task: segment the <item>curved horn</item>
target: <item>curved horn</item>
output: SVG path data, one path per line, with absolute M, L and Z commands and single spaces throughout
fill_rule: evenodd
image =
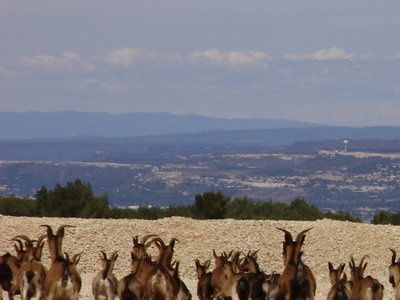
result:
M 101 250 L 100 252 L 102 253 L 103 257 L 103 259 L 108 260 L 107 256 L 105 252 Z
M 355 257 L 351 256 L 349 264 L 351 268 L 354 268 L 355 267 L 355 263 L 354 258 Z
M 298 242 L 300 241 L 303 236 L 304 236 L 306 232 L 310 231 L 312 228 L 307 228 L 309 229 L 306 229 L 298 233 L 298 234 L 295 241 Z
M 275 228 L 285 233 L 285 240 L 288 240 L 293 241 L 293 239 L 291 233 L 285 229 L 281 228 Z
M 51 226 L 49 225 L 47 225 L 43 224 L 45 225 L 40 225 L 40 227 L 44 227 L 47 228 L 47 236 L 54 236 L 54 234 Z
M 61 225 L 57 230 L 56 236 L 57 235 L 59 235 L 63 229 L 64 230 L 66 228 L 72 228 L 77 226 L 69 225 L 63 224 L 65 225 Z
M 33 242 L 28 236 L 24 235 L 18 235 L 13 238 L 15 239 L 21 239 L 25 241 L 27 246 L 32 247 L 33 247 Z
M 80 259 L 81 255 L 81 253 L 76 253 L 78 254 L 74 254 L 72 257 L 72 262 L 76 265 L 77 265 Z
M 152 237 L 156 237 L 158 236 L 154 234 L 150 234 L 145 236 L 142 238 L 142 239 L 141 243 L 144 244 L 145 244 L 148 239 Z
M 161 247 L 165 247 L 166 246 L 164 242 L 161 238 L 157 237 L 156 237 L 152 239 L 144 245 L 147 250 L 147 247 L 151 245 L 153 243 L 157 241 L 163 246 Z
M 392 253 L 392 264 L 395 264 L 396 256 L 396 251 L 394 249 L 390 248 L 389 249 Z
M 48 235 L 42 235 L 38 238 L 37 243 L 38 247 L 42 242 L 47 236 Z
M 361 259 L 360 264 L 359 262 L 359 267 L 362 267 L 362 265 L 365 259 L 369 257 L 368 255 L 364 255 Z
M 10 240 L 13 241 L 14 241 L 18 243 L 18 245 L 14 244 L 15 246 L 16 251 L 18 252 L 23 251 L 23 244 L 21 240 L 13 238 L 13 239 Z M 17 246 L 19 246 L 19 250 L 18 248 Z
M 113 252 L 110 259 L 114 260 L 114 258 L 115 260 L 118 255 L 118 251 L 114 251 L 116 252 Z
M 176 242 L 180 243 L 180 241 L 176 238 L 171 238 L 170 243 L 172 242 Z

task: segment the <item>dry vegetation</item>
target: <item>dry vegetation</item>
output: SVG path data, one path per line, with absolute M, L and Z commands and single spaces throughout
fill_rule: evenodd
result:
M 196 287 L 195 258 L 203 260 L 212 258 L 212 249 L 219 251 L 240 250 L 244 251 L 261 249 L 258 253 L 258 260 L 263 270 L 269 273 L 274 270 L 280 273 L 283 269 L 282 250 L 283 233 L 274 228 L 279 227 L 285 228 L 295 233 L 309 227 L 314 227 L 306 236 L 304 261 L 310 266 L 315 275 L 317 283 L 317 299 L 325 299 L 330 287 L 328 272 L 328 260 L 335 265 L 344 262 L 348 262 L 351 255 L 355 255 L 356 260 L 368 253 L 368 265 L 366 273 L 374 276 L 385 286 L 384 299 L 393 299 L 394 295 L 388 280 L 388 269 L 391 259 L 390 247 L 400 251 L 400 227 L 385 225 L 374 225 L 324 220 L 311 222 L 289 221 L 253 221 L 219 220 L 201 221 L 176 217 L 154 221 L 142 220 L 125 220 L 40 218 L 0 216 L 0 224 L 3 232 L 0 238 L 1 255 L 7 251 L 14 252 L 10 239 L 18 234 L 25 234 L 31 237 L 37 237 L 46 231 L 38 225 L 45 224 L 56 226 L 63 224 L 75 225 L 75 228 L 66 228 L 63 250 L 74 253 L 81 252 L 82 256 L 78 268 L 82 274 L 83 286 L 81 293 L 81 299 L 92 299 L 90 286 L 92 279 L 100 268 L 99 255 L 101 249 L 110 254 L 114 251 L 120 252 L 115 267 L 115 275 L 120 278 L 129 272 L 132 237 L 137 234 L 142 235 L 154 233 L 167 240 L 173 237 L 178 238 L 180 242 L 175 245 L 175 258 L 181 262 L 180 267 L 181 276 L 196 299 Z M 49 255 L 46 247 L 43 256 L 44 265 L 49 266 Z M 349 273 L 347 264 L 344 272 Z M 155 247 L 152 253 L 157 253 Z

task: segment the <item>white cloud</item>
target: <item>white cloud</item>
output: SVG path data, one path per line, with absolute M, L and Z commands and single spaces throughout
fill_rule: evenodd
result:
M 74 52 L 65 52 L 59 56 L 54 56 L 46 54 L 37 55 L 32 57 L 24 56 L 17 60 L 17 65 L 24 67 L 40 68 L 45 70 L 49 72 L 61 71 L 65 71 L 77 69 L 84 69 L 88 70 L 94 68 L 90 64 L 86 62 L 81 59 L 80 55 Z
M 259 61 L 268 60 L 272 58 L 264 52 L 247 51 L 247 52 L 240 51 L 222 52 L 216 49 L 210 49 L 202 52 L 197 52 L 190 55 L 190 58 L 194 61 L 210 61 L 220 63 L 228 64 L 233 66 L 242 65 L 253 63 Z
M 106 62 L 110 65 L 116 67 L 129 67 L 134 63 L 139 60 L 153 60 L 161 56 L 158 54 L 147 52 L 141 49 L 137 48 L 122 48 L 113 51 L 108 54 L 106 58 Z
M 297 60 L 302 60 L 306 59 L 313 60 L 349 60 L 355 57 L 354 56 L 354 55 L 348 53 L 344 50 L 340 48 L 336 47 L 332 47 L 327 49 L 323 49 L 314 53 L 308 54 L 291 54 L 289 53 L 284 55 L 285 60 L 286 59 Z

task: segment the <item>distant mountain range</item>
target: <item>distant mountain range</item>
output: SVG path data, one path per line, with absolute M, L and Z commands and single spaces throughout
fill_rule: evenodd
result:
M 0 140 L 0 160 L 61 160 L 126 162 L 140 160 L 157 160 L 176 155 L 218 153 L 251 152 L 277 151 L 291 153 L 312 153 L 322 149 L 343 149 L 343 139 L 349 139 L 348 149 L 353 150 L 359 149 L 386 152 L 399 152 L 400 127 L 370 127 L 358 128 L 336 127 L 316 127 L 312 128 L 294 128 L 220 131 L 206 131 L 198 133 L 192 133 L 113 138 L 105 137 L 92 137 L 86 136 L 70 138 L 57 138 L 18 140 Z
M 266 129 L 289 128 L 299 128 L 320 127 L 325 125 L 277 119 L 242 119 L 238 118 L 234 119 L 212 117 L 197 115 L 177 115 L 165 113 L 137 113 L 115 114 L 95 112 L 62 111 L 60 112 L 25 112 L 21 113 L 13 112 L 0 112 L 0 139 L 58 138 L 85 136 L 108 137 L 129 137 L 155 135 L 190 133 L 206 131 L 231 130 Z

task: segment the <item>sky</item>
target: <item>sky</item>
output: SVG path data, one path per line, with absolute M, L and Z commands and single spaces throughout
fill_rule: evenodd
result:
M 400 1 L 372 1 L 368 0 L 336 1 L 281 0 L 277 1 L 209 0 L 142 1 L 102 0 L 0 0 L 0 111 L 58 111 L 62 110 L 101 111 L 115 113 L 138 112 L 167 112 L 179 114 L 199 114 L 213 116 L 251 118 L 278 118 L 350 126 L 400 125 Z

